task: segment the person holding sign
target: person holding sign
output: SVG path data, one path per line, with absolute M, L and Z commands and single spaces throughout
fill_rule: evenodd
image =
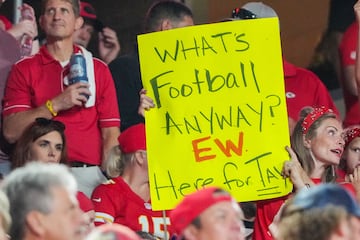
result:
M 170 214 L 170 219 L 174 230 L 179 237 L 175 239 L 192 240 L 205 240 L 220 239 L 245 240 L 245 228 L 243 223 L 244 215 L 238 204 L 232 196 L 227 192 L 217 187 L 209 187 L 204 189 L 199 190 L 188 195 L 175 207 Z
M 287 107 L 289 122 L 289 129 L 291 133 L 299 117 L 299 113 L 303 107 L 309 106 L 312 107 L 316 107 L 325 106 L 334 110 L 337 115 L 338 111 L 326 87 L 316 75 L 307 69 L 301 68 L 290 63 L 283 58 L 283 66 Z M 277 12 L 269 6 L 260 2 L 250 2 L 239 8 L 235 8 L 232 13 L 232 17 L 224 20 L 242 20 L 278 17 Z
M 139 58 L 137 48 L 134 55 L 127 55 L 121 56 L 109 64 L 109 67 L 114 80 L 118 98 L 118 102 L 121 119 L 121 131 L 122 131 L 131 126 L 138 123 L 144 122 L 143 116 L 138 114 L 139 100 L 139 92 L 143 87 L 140 72 Z M 187 6 L 179 2 L 173 1 L 158 1 L 151 6 L 148 11 L 145 19 L 144 30 L 146 33 L 162 31 L 194 25 L 192 12 Z
M 119 223 L 127 226 L 136 231 L 145 231 L 162 238 L 170 235 L 165 231 L 170 222 L 168 217 L 164 216 L 162 211 L 153 211 L 151 206 L 148 171 L 147 155 L 146 150 L 145 128 L 144 124 L 140 123 L 132 126 L 125 130 L 119 137 L 119 143 L 122 154 L 118 147 L 113 149 L 112 155 L 107 162 L 107 174 L 112 178 L 105 183 L 98 186 L 94 191 L 92 195 L 92 200 L 94 204 L 96 214 L 95 225 L 99 225 L 107 223 Z

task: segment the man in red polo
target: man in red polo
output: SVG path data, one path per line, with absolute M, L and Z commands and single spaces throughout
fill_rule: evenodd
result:
M 4 135 L 8 141 L 13 143 L 17 141 L 26 127 L 38 117 L 53 118 L 64 123 L 66 127 L 65 132 L 68 150 L 68 161 L 78 182 L 80 190 L 90 197 L 93 188 L 106 179 L 99 168 L 111 148 L 117 145 L 117 138 L 119 134 L 120 121 L 114 85 L 110 72 L 106 64 L 91 56 L 88 51 L 73 44 L 72 34 L 83 25 L 83 20 L 79 15 L 79 0 L 44 0 L 39 23 L 46 34 L 46 43 L 36 55 L 26 58 L 14 65 L 7 82 L 3 103 L 3 129 Z M 68 80 L 69 60 L 74 53 L 81 53 L 86 60 L 87 75 L 89 83 L 80 82 L 70 85 Z

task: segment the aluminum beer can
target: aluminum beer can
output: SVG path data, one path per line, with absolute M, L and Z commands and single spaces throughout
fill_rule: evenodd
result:
M 86 65 L 86 61 L 84 57 L 81 53 L 75 53 L 77 54 L 73 54 L 70 59 L 70 68 L 69 79 L 69 83 L 72 84 L 79 82 L 88 82 L 87 72 Z

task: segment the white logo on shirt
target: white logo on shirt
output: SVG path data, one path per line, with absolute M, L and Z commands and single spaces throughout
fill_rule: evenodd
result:
M 350 58 L 353 60 L 357 59 L 356 58 L 356 51 L 352 51 L 350 54 Z
M 289 98 L 295 98 L 296 96 L 296 94 L 292 92 L 286 92 L 286 97 Z
M 101 202 L 101 198 L 93 198 L 92 200 L 96 202 Z
M 145 204 L 144 202 L 144 207 L 147 209 L 151 210 L 152 208 L 151 204 L 146 202 Z

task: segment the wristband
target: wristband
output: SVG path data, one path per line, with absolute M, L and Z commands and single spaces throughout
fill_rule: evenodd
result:
M 54 111 L 52 102 L 51 100 L 47 100 L 46 102 L 46 106 L 49 111 L 52 115 L 53 117 L 57 116 L 58 113 Z

